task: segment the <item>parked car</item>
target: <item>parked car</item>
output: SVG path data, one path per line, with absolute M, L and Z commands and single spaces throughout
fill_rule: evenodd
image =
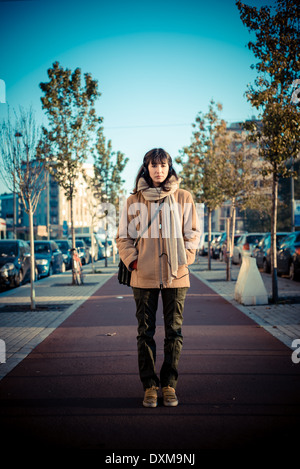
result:
M 115 238 L 114 240 L 110 239 L 107 240 L 107 241 L 109 245 L 111 248 L 111 254 L 112 252 L 111 256 L 114 252 L 116 254 L 118 253 L 118 249 L 117 248 Z
M 211 244 L 212 257 L 215 259 L 219 259 L 222 260 L 222 256 L 223 252 L 222 253 L 224 241 L 225 243 L 226 241 L 227 234 L 228 233 L 224 232 L 217 237 L 215 237 Z
M 106 255 L 108 257 L 112 256 L 113 251 L 112 244 L 108 242 L 110 241 L 108 240 L 107 239 Z M 105 242 L 104 245 L 105 247 Z
M 31 268 L 30 257 L 30 248 L 27 242 L 20 240 L 0 240 L 0 282 L 1 286 L 6 286 L 17 287 L 23 283 L 30 280 L 30 272 Z
M 61 251 L 55 241 L 42 241 L 34 241 L 34 247 L 36 262 L 38 270 L 40 276 L 49 276 L 56 273 L 65 272 L 65 264 L 63 259 L 63 255 Z
M 199 246 L 199 254 L 205 256 L 203 255 L 207 255 L 208 251 L 208 232 L 204 232 L 201 237 L 200 239 Z M 220 232 L 211 232 L 211 242 L 212 242 L 214 238 L 219 236 L 222 233 Z
M 88 264 L 90 261 L 90 250 L 84 240 L 80 239 L 76 239 L 76 247 L 79 257 L 81 261 L 82 265 Z
M 98 246 L 98 259 L 101 259 L 105 258 L 105 249 L 101 241 L 97 240 Z
M 106 257 L 110 257 L 112 254 L 112 246 L 108 239 L 107 241 L 106 252 L 105 254 L 105 240 L 101 240 L 100 238 L 96 236 L 97 238 L 98 245 L 99 249 L 99 259 L 101 259 Z
M 264 235 L 264 233 L 245 233 L 247 234 L 242 234 L 239 238 L 233 250 L 232 263 L 235 264 L 239 264 L 243 261 L 242 260 L 243 255 L 246 255 L 251 256 L 254 248 L 256 247 Z
M 96 236 L 94 235 L 93 234 L 94 237 L 93 250 L 92 247 L 91 235 L 87 234 L 88 235 L 82 234 L 76 234 L 76 239 L 79 239 L 84 241 L 88 247 L 89 249 L 90 257 L 90 261 L 93 256 L 93 260 L 96 261 L 99 259 L 99 249 Z
M 72 244 L 70 240 L 68 239 L 60 239 L 55 241 L 61 251 L 63 255 L 63 259 L 67 270 L 72 268 L 72 258 L 71 254 Z
M 293 232 L 284 238 L 278 249 L 277 256 L 277 271 L 279 275 L 287 275 L 290 279 L 294 280 L 299 277 L 300 269 L 300 232 Z
M 219 242 L 222 237 L 222 234 L 220 234 L 211 241 L 210 250 L 211 248 L 211 256 L 213 259 L 217 259 L 219 256 L 219 252 L 217 248 Z
M 227 257 L 227 239 L 225 239 L 222 246 L 221 260 L 222 260 L 226 261 Z M 236 246 L 240 239 L 242 235 L 240 234 L 236 234 L 234 235 L 233 250 L 235 246 Z M 232 254 L 233 256 L 233 251 Z
M 266 273 L 271 273 L 271 233 L 266 233 L 259 243 L 257 247 L 253 251 L 252 255 L 256 260 L 257 266 L 262 269 Z M 277 250 L 284 239 L 290 233 L 286 232 L 278 232 L 276 236 L 277 242 Z
M 220 261 L 226 260 L 227 244 L 227 233 L 223 231 L 222 235 L 221 235 L 212 242 L 212 254 L 213 258 L 219 258 Z M 234 246 L 236 245 L 238 241 L 242 234 L 240 233 L 239 233 L 234 235 Z
M 264 235 L 259 242 L 254 248 L 252 252 L 251 257 L 255 258 L 256 260 L 257 267 L 261 269 L 261 268 L 266 269 L 265 272 L 267 272 L 267 269 L 266 264 L 264 268 L 265 261 L 264 260 L 266 254 L 268 243 L 266 241 L 270 235 L 270 233 L 265 233 Z

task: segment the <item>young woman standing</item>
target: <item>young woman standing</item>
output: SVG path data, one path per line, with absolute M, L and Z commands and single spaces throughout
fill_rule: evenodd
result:
M 162 389 L 164 406 L 178 406 L 178 400 L 175 392 L 178 378 L 178 364 L 183 342 L 182 329 L 184 302 L 190 284 L 188 265 L 193 263 L 200 236 L 195 207 L 191 194 L 187 191 L 179 188 L 179 179 L 172 165 L 172 160 L 169 154 L 160 147 L 146 153 L 141 167 L 137 175 L 133 193 L 128 199 L 123 211 L 116 241 L 120 257 L 128 269 L 132 271 L 131 284 L 136 305 L 136 315 L 138 323 L 138 334 L 137 338 L 139 375 L 144 388 L 143 406 L 148 407 L 157 407 L 157 391 L 160 382 Z M 164 348 L 164 360 L 158 377 L 155 370 L 156 352 L 156 344 L 154 339 L 159 293 L 162 297 L 165 333 Z M 136 246 L 136 238 L 142 234 Z

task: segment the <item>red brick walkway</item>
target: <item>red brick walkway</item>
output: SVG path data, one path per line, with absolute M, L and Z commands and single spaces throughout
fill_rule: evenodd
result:
M 276 444 L 288 447 L 297 439 L 300 413 L 300 364 L 293 364 L 289 349 L 195 277 L 191 275 L 191 285 L 185 307 L 183 332 L 184 341 L 177 392 L 180 403 L 177 408 L 165 408 L 160 400 L 157 408 L 149 409 L 142 406 L 143 391 L 139 380 L 137 368 L 135 307 L 130 288 L 119 285 L 114 276 L 84 303 L 0 382 L 0 423 L 4 433 L 1 443 L 14 442 L 15 447 L 25 446 L 28 450 L 40 447 L 58 448 L 101 449 L 105 452 L 122 450 L 181 451 L 194 451 L 203 449 L 276 448 Z M 162 363 L 163 331 L 162 313 L 160 308 L 157 315 L 157 367 Z

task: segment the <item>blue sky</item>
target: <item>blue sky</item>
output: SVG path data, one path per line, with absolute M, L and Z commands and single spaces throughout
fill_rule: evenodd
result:
M 39 83 L 48 80 L 47 71 L 55 61 L 72 70 L 79 67 L 83 73 L 89 72 L 98 81 L 101 94 L 96 106 L 98 115 L 103 117 L 104 132 L 107 139 L 111 139 L 113 150 L 123 152 L 130 160 L 123 174 L 127 191 L 132 189 L 134 178 L 144 155 L 150 148 L 163 147 L 175 158 L 182 147 L 189 144 L 192 136 L 192 125 L 198 112 L 206 112 L 211 98 L 223 105 L 222 117 L 229 122 L 250 118 L 255 112 L 247 101 L 244 95 L 248 83 L 254 81 L 256 74 L 250 67 L 255 61 L 253 53 L 246 48 L 251 36 L 242 23 L 234 0 L 197 1 L 185 0 L 138 1 L 66 0 L 0 1 L 0 77 L 6 84 L 6 104 L 0 104 L 0 118 L 5 117 L 8 103 L 11 108 L 32 106 L 36 112 L 37 122 L 46 123 L 46 119 L 41 108 Z M 258 6 L 274 4 L 274 0 L 244 0 L 247 4 Z M 6 189 L 0 186 L 0 192 Z

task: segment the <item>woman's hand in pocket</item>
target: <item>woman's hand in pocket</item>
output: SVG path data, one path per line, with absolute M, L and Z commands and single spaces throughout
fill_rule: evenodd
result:
M 130 265 L 130 266 L 132 270 L 136 270 L 137 268 L 137 259 L 135 259 Z

